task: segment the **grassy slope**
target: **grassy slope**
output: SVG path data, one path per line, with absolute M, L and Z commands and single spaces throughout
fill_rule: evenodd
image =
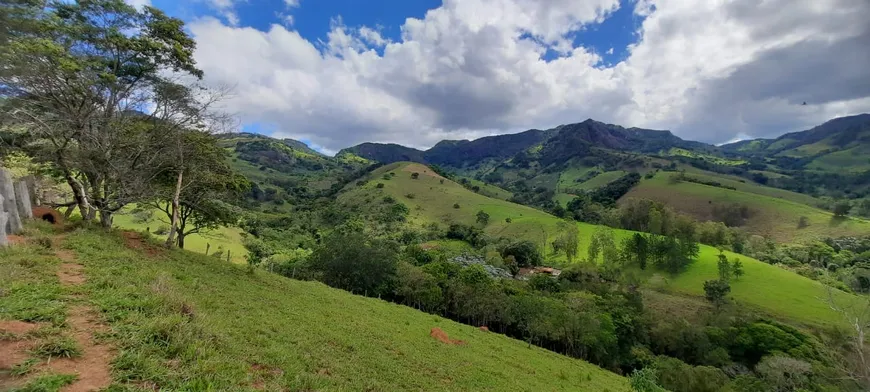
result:
M 786 200 L 807 205 L 813 207 L 819 204 L 819 200 L 812 196 L 783 189 L 765 186 L 743 178 L 701 170 L 693 167 L 686 167 L 687 176 L 707 181 L 716 181 L 726 186 L 730 186 L 735 188 L 739 191 Z M 663 178 L 668 178 L 676 173 L 659 172 L 657 176 L 663 176 Z M 770 172 L 763 172 L 764 174 L 772 177 L 781 176 L 781 174 Z
M 185 238 L 185 248 L 188 250 L 205 254 L 208 244 L 211 244 L 210 253 L 214 253 L 220 249 L 224 250 L 224 256 L 230 251 L 231 261 L 238 263 L 245 263 L 245 256 L 248 252 L 242 244 L 242 229 L 235 227 L 221 227 L 221 228 L 198 234 L 192 234 Z M 165 217 L 163 212 L 155 210 L 154 214 L 150 220 L 146 222 L 137 222 L 132 215 L 124 213 L 119 213 L 115 215 L 113 220 L 114 226 L 128 230 L 145 231 L 146 228 L 150 228 L 152 232 L 161 226 L 169 226 L 169 220 Z M 165 240 L 165 236 L 162 236 L 161 240 Z
M 67 236 L 66 244 L 84 265 L 88 283 L 77 291 L 100 311 L 104 320 L 113 328 L 107 339 L 120 348 L 113 364 L 113 378 L 118 386 L 151 386 L 168 390 L 442 390 L 502 390 L 628 391 L 626 379 L 582 361 L 562 356 L 509 338 L 376 299 L 360 297 L 316 283 L 295 281 L 261 271 L 249 275 L 242 267 L 186 251 L 166 251 L 158 246 L 140 245 L 141 251 L 128 248 L 119 234 L 78 231 Z M 20 272 L 12 276 L 12 290 L 0 300 L 4 306 L 36 283 L 55 288 L 57 262 L 21 262 L 21 257 L 9 257 L 0 249 L 0 267 L 12 262 Z M 62 313 L 65 300 L 29 301 L 17 303 L 26 309 L 0 313 L 0 318 L 26 319 L 23 315 L 38 313 L 50 307 Z M 454 339 L 465 340 L 467 345 L 445 345 L 428 336 L 432 327 L 440 327 Z
M 587 190 L 593 190 L 597 188 L 602 187 L 618 179 L 626 174 L 626 172 L 621 170 L 617 170 L 615 171 L 609 171 L 601 173 L 594 177 L 584 182 L 576 184 L 573 188 Z
M 645 198 L 663 202 L 682 212 L 688 213 L 699 219 L 706 220 L 711 218 L 712 211 L 715 206 L 736 203 L 748 206 L 754 214 L 747 222 L 745 227 L 750 233 L 768 236 L 780 242 L 798 242 L 830 236 L 865 235 L 870 233 L 870 222 L 854 218 L 845 220 L 835 219 L 831 213 L 794 201 L 741 190 L 736 191 L 694 183 L 684 182 L 672 184 L 668 178 L 676 173 L 657 173 L 653 179 L 643 179 L 640 184 L 630 191 L 624 198 Z M 801 216 L 807 217 L 811 226 L 798 230 L 796 226 Z M 768 187 L 765 192 L 777 192 Z M 714 179 L 725 184 L 721 178 Z M 743 188 L 750 185 L 740 184 Z
M 452 222 L 474 224 L 476 211 L 483 210 L 492 216 L 486 230 L 491 235 L 532 240 L 540 246 L 549 243 L 557 234 L 558 218 L 535 209 L 475 194 L 446 179 L 443 185 L 433 172 L 421 164 L 397 163 L 379 169 L 371 176 L 375 179 L 363 187 L 351 188 L 341 196 L 342 201 L 348 203 L 359 203 L 368 198 L 378 202 L 386 194 L 410 206 L 412 222 L 419 224 L 434 222 L 445 224 Z M 747 274 L 732 286 L 732 296 L 741 303 L 781 318 L 810 325 L 825 325 L 839 322 L 839 317 L 817 298 L 824 295 L 823 286 L 819 283 L 777 267 L 740 255 L 729 254 L 729 257 L 738 257 L 743 261 Z M 717 278 L 717 250 L 708 246 L 701 246 L 701 253 L 697 261 L 690 266 L 687 271 L 677 276 L 652 279 L 658 288 L 696 296 L 703 295 L 703 281 Z M 591 237 L 597 226 L 582 223 L 578 223 L 580 230 L 580 256 L 584 257 Z M 380 180 L 384 172 L 396 172 L 394 179 L 386 181 Z M 613 230 L 619 240 L 632 233 L 624 230 Z M 550 262 L 565 262 L 564 256 L 551 257 Z M 411 180 L 410 172 L 421 172 L 419 180 Z M 414 200 L 404 197 L 408 192 L 416 194 Z M 374 188 L 378 182 L 385 183 L 383 190 Z M 845 300 L 852 297 L 845 294 L 839 293 Z M 454 203 L 460 203 L 459 210 L 452 207 Z M 504 221 L 509 217 L 513 220 L 510 224 Z

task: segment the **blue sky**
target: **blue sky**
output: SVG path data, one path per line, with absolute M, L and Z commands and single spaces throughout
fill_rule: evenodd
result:
M 423 18 L 428 10 L 440 7 L 442 2 L 438 0 L 297 0 L 297 6 L 288 6 L 285 0 L 254 0 L 234 2 L 230 0 L 152 0 L 152 4 L 173 16 L 189 21 L 205 16 L 213 16 L 228 22 L 226 16 L 216 4 L 232 4 L 232 11 L 238 18 L 238 27 L 250 27 L 263 31 L 268 30 L 272 24 L 283 24 L 286 28 L 298 31 L 303 37 L 313 42 L 326 39 L 333 20 L 340 18 L 343 23 L 350 27 L 368 26 L 379 31 L 384 38 L 394 41 L 401 41 L 401 27 L 407 18 Z M 602 66 L 612 66 L 628 57 L 628 46 L 637 41 L 637 30 L 643 18 L 633 14 L 634 0 L 620 0 L 620 8 L 609 15 L 602 23 L 589 25 L 582 30 L 572 34 L 574 46 L 583 46 L 591 49 L 602 58 Z M 560 55 L 552 50 L 543 55 L 547 61 Z M 287 23 L 286 15 L 292 16 L 292 23 Z
M 736 0 L 725 2 L 684 0 L 126 0 L 133 4 L 149 3 L 186 22 L 199 47 L 195 56 L 208 85 L 234 87 L 225 109 L 237 115 L 244 130 L 304 141 L 328 153 L 362 142 L 390 142 L 424 149 L 444 139 L 468 139 L 535 128 L 544 129 L 590 118 L 619 125 L 668 130 L 685 139 L 719 143 L 742 137 L 771 137 L 808 128 L 835 117 L 870 111 L 870 55 L 865 49 L 870 36 L 870 2 L 858 0 L 829 0 L 825 3 L 784 0 Z

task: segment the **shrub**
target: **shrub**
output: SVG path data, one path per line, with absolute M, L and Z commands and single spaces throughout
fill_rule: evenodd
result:
M 507 246 L 502 252 L 502 257 L 505 258 L 513 256 L 516 262 L 519 267 L 528 267 L 537 266 L 542 263 L 542 256 L 533 242 L 525 240 L 513 243 Z
M 415 172 L 411 174 L 411 178 L 416 180 L 417 179 L 419 178 L 419 173 Z
M 355 293 L 373 296 L 377 296 L 389 293 L 391 284 L 396 274 L 398 255 L 394 248 L 382 240 L 371 238 L 361 233 L 336 233 L 326 239 L 322 245 L 313 252 L 309 259 L 311 268 L 319 273 L 322 281 L 328 285 Z
M 453 206 L 454 209 L 459 209 L 460 207 L 461 206 L 457 203 L 456 202 Z
M 413 199 L 415 198 L 415 194 L 411 193 L 409 193 L 404 196 L 409 199 Z
M 382 183 L 377 183 L 376 187 L 377 189 L 381 189 L 384 188 L 385 185 Z

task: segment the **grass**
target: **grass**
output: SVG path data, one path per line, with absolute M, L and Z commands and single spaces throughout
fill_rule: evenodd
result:
M 59 327 L 64 324 L 66 307 L 62 299 L 64 292 L 55 275 L 55 271 L 60 263 L 51 251 L 39 246 L 26 244 L 12 247 L 0 248 L 0 287 L 3 293 L 0 297 L 0 319 L 17 320 L 29 322 L 46 322 Z
M 78 230 L 67 237 L 67 246 L 76 253 L 88 278 L 83 292 L 112 327 L 108 340 L 120 348 L 112 372 L 117 388 L 152 385 L 163 390 L 337 390 L 349 391 L 396 390 L 493 390 L 629 391 L 626 379 L 582 361 L 560 355 L 509 338 L 381 300 L 357 296 L 314 282 L 295 281 L 262 271 L 247 273 L 246 268 L 184 250 L 169 250 L 150 255 L 126 247 L 120 234 Z M 431 328 L 439 327 L 453 338 L 467 341 L 467 345 L 445 345 L 428 336 Z
M 719 182 L 723 185 L 733 187 L 740 191 L 799 203 L 814 207 L 819 204 L 819 199 L 808 195 L 774 187 L 765 186 L 744 178 L 706 171 L 692 167 L 687 167 L 686 172 L 689 177 L 695 178 L 707 181 L 715 181 Z M 772 172 L 761 172 L 770 177 L 782 177 L 783 175 Z M 676 174 L 665 172 L 656 174 L 667 178 Z
M 574 189 L 591 190 L 602 187 L 618 179 L 626 174 L 626 172 L 621 170 L 611 171 L 603 172 L 592 178 L 584 182 L 580 183 L 576 183 L 572 188 Z
M 870 170 L 870 149 L 866 146 L 858 146 L 849 149 L 838 151 L 818 157 L 807 165 L 808 169 L 822 170 L 838 172 L 840 171 L 861 172 Z
M 65 386 L 72 383 L 77 379 L 77 375 L 61 374 L 45 374 L 36 378 L 23 387 L 12 389 L 12 392 L 54 392 L 59 391 Z
M 504 200 L 508 200 L 513 197 L 513 193 L 509 191 L 492 184 L 488 184 L 482 181 L 471 178 L 467 178 L 470 186 L 476 186 L 480 187 L 479 193 L 488 197 Z
M 409 205 L 412 224 L 420 225 L 433 222 L 445 225 L 452 222 L 475 224 L 475 212 L 482 210 L 490 214 L 490 222 L 484 230 L 490 235 L 534 241 L 542 249 L 548 249 L 549 244 L 558 234 L 558 218 L 532 208 L 475 194 L 450 181 L 443 182 L 423 165 L 413 163 L 398 163 L 380 168 L 372 175 L 377 179 L 387 172 L 395 172 L 396 176 L 388 181 L 381 181 L 385 188 L 375 189 L 376 181 L 372 181 L 364 187 L 351 188 L 341 196 L 343 203 L 364 203 L 367 198 L 378 202 L 386 194 Z M 839 316 L 816 298 L 825 294 L 821 284 L 786 270 L 743 256 L 729 254 L 729 257 L 740 257 L 747 275 L 732 285 L 732 296 L 742 304 L 783 320 L 807 325 L 824 326 L 839 323 Z M 698 298 L 703 296 L 703 282 L 717 276 L 718 249 L 702 245 L 699 257 L 685 272 L 675 277 L 667 276 L 651 277 L 650 283 L 659 289 Z M 579 255 L 584 258 L 592 235 L 600 226 L 578 223 L 580 240 Z M 556 265 L 566 263 L 565 255 L 548 255 L 548 263 Z M 633 233 L 629 231 L 613 229 L 617 242 Z M 715 190 L 704 197 L 721 192 L 739 192 L 695 184 L 683 183 Z M 767 198 L 775 203 L 810 208 L 800 204 L 772 198 Z M 406 199 L 401 195 L 408 192 L 416 193 L 415 199 Z M 410 179 L 410 172 L 421 173 L 417 180 Z M 759 195 L 747 194 L 746 198 L 761 199 Z M 842 300 L 851 300 L 852 296 L 842 293 Z M 452 207 L 455 202 L 460 204 L 459 210 Z M 512 223 L 504 222 L 509 217 Z
M 577 180 L 586 177 L 590 171 L 595 170 L 595 168 L 582 166 L 571 166 L 560 172 L 556 190 L 560 190 L 570 188 L 575 188 L 578 184 Z
M 68 336 L 56 335 L 48 338 L 39 343 L 31 352 L 32 355 L 45 358 L 71 358 L 80 356 L 81 352 L 76 341 Z
M 725 252 L 729 259 L 738 258 L 743 262 L 745 275 L 738 279 L 732 279 L 730 297 L 741 304 L 781 319 L 815 327 L 841 325 L 842 321 L 839 314 L 833 312 L 825 301 L 826 291 L 822 284 L 778 267 L 751 259 L 741 255 Z M 665 276 L 663 288 L 671 291 L 703 297 L 703 281 L 718 279 L 717 257 L 719 250 L 708 246 L 702 246 L 698 260 L 684 272 L 675 276 Z M 834 296 L 838 303 L 851 303 L 857 297 L 835 290 Z
M 242 229 L 235 227 L 222 227 L 217 229 L 189 235 L 185 239 L 185 249 L 199 253 L 205 254 L 208 248 L 210 254 L 222 250 L 225 256 L 229 251 L 232 262 L 241 263 L 246 263 L 247 250 L 242 243 Z M 144 221 L 137 219 L 131 212 L 132 208 L 128 208 L 116 214 L 113 220 L 114 226 L 127 230 L 144 231 L 149 227 L 152 234 L 161 226 L 169 227 L 169 221 L 163 212 L 155 209 L 150 218 Z M 166 236 L 154 235 L 159 238 L 165 240 Z
M 718 165 L 734 166 L 746 163 L 746 160 L 735 160 L 697 152 L 687 150 L 680 148 L 671 148 L 666 155 L 675 156 L 681 156 L 699 159 Z
M 870 234 L 870 222 L 856 218 L 843 219 L 834 217 L 831 213 L 794 201 L 799 198 L 793 195 L 788 195 L 791 200 L 762 194 L 762 190 L 771 194 L 782 194 L 776 190 L 762 187 L 754 188 L 757 193 L 744 190 L 752 185 L 741 184 L 744 188 L 732 190 L 689 182 L 672 183 L 668 178 L 676 173 L 659 173 L 652 179 L 643 179 L 640 184 L 630 191 L 624 198 L 644 198 L 659 201 L 671 206 L 678 211 L 689 214 L 700 220 L 711 220 L 714 207 L 740 203 L 750 208 L 752 215 L 743 227 L 750 233 L 768 237 L 782 243 L 793 243 L 829 237 L 846 236 L 857 236 Z M 801 217 L 807 217 L 809 224 L 807 228 L 797 229 Z M 725 184 L 726 180 L 719 178 L 714 179 Z M 691 177 L 699 177 L 693 173 Z

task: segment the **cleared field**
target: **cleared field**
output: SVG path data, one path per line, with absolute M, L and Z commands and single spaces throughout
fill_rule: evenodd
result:
M 821 156 L 815 159 L 806 166 L 809 169 L 832 171 L 840 171 L 861 172 L 870 170 L 870 147 L 864 146 L 860 146 L 835 152 Z
M 601 173 L 594 177 L 584 182 L 580 183 L 576 183 L 572 188 L 577 189 L 587 190 L 591 190 L 602 187 L 613 181 L 614 181 L 625 175 L 627 172 L 620 170 L 615 171 L 609 171 Z
M 819 200 L 812 196 L 787 190 L 762 185 L 750 180 L 739 177 L 721 174 L 702 170 L 695 168 L 687 168 L 686 172 L 688 176 L 707 181 L 715 181 L 719 182 L 723 185 L 733 187 L 739 191 L 761 195 L 790 201 L 805 204 L 811 207 L 818 205 Z M 656 177 L 661 176 L 668 179 L 677 173 L 659 172 Z M 771 172 L 762 172 L 770 177 L 783 177 L 780 174 Z
M 49 305 L 63 313 L 64 305 L 83 300 L 98 309 L 101 319 L 112 328 L 100 339 L 119 348 L 112 365 L 113 390 L 139 390 L 143 384 L 154 390 L 329 390 L 356 391 L 419 390 L 423 391 L 466 390 L 516 391 L 525 390 L 580 391 L 630 391 L 626 379 L 582 361 L 562 356 L 526 343 L 384 301 L 354 295 L 313 282 L 295 281 L 262 271 L 250 273 L 242 267 L 186 251 L 167 251 L 158 246 L 139 242 L 140 251 L 128 248 L 131 240 L 116 233 L 78 231 L 67 236 L 65 243 L 84 267 L 86 284 L 75 288 L 77 296 L 55 297 L 53 301 L 22 302 L 18 313 L 0 313 L 0 318 L 21 318 L 22 314 L 44 312 Z M 54 271 L 60 263 L 56 261 L 23 263 L 18 252 L 34 252 L 31 248 L 0 250 L 0 267 L 17 269 L 10 286 L 16 289 L 0 299 L 5 306 L 7 298 L 20 298 L 20 291 L 38 284 L 58 290 Z M 431 328 L 439 327 L 452 338 L 466 341 L 463 345 L 447 345 L 429 336 Z
M 630 198 L 644 198 L 658 201 L 666 204 L 681 212 L 689 214 L 700 220 L 711 220 L 715 207 L 736 204 L 747 206 L 752 213 L 743 227 L 751 233 L 769 237 L 781 243 L 792 243 L 832 236 L 845 236 L 870 234 L 870 222 L 856 218 L 835 218 L 831 213 L 791 200 L 766 196 L 762 194 L 728 189 L 688 182 L 672 183 L 668 178 L 676 173 L 660 173 L 652 179 L 643 179 L 641 183 L 624 196 L 622 200 Z M 801 217 L 807 217 L 810 226 L 798 230 L 798 223 Z M 715 179 L 723 183 L 725 180 Z
M 475 215 L 480 209 L 491 215 L 490 222 L 485 229 L 488 234 L 516 239 L 531 240 L 544 250 L 558 234 L 558 218 L 532 208 L 475 194 L 448 180 L 442 184 L 439 177 L 421 164 L 398 163 L 380 168 L 367 185 L 350 190 L 341 196 L 346 203 L 359 203 L 368 198 L 378 200 L 387 194 L 406 204 L 411 210 L 410 220 L 417 225 L 434 222 L 446 225 L 453 222 L 475 224 Z M 729 254 L 729 257 L 740 257 L 747 274 L 732 285 L 732 297 L 742 304 L 779 318 L 803 324 L 817 326 L 839 323 L 839 316 L 828 308 L 826 304 L 817 298 L 825 294 L 821 284 L 786 270 L 740 255 Z M 651 276 L 649 283 L 656 288 L 697 297 L 703 296 L 703 281 L 716 278 L 717 273 L 718 249 L 702 245 L 699 259 L 678 276 Z M 579 257 L 584 260 L 592 233 L 600 227 L 579 222 L 580 246 Z M 550 255 L 548 263 L 557 265 L 567 262 L 563 255 Z M 629 230 L 613 230 L 618 242 L 631 234 Z M 390 180 L 378 180 L 383 174 L 394 171 L 397 175 Z M 843 301 L 852 300 L 853 296 L 838 292 Z M 761 196 L 734 191 L 729 191 L 757 199 Z M 412 172 L 421 173 L 416 181 L 409 177 Z M 723 191 L 723 189 L 693 184 L 687 184 Z M 408 193 L 415 193 L 413 200 L 403 196 Z M 385 184 L 382 189 L 375 188 L 378 182 Z M 782 200 L 770 199 L 777 203 L 789 203 Z M 797 203 L 790 204 L 804 208 L 810 208 Z M 458 203 L 461 208 L 453 208 L 454 203 Z M 508 224 L 505 218 L 512 218 Z

